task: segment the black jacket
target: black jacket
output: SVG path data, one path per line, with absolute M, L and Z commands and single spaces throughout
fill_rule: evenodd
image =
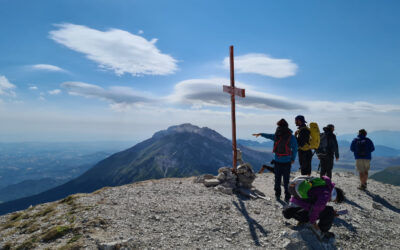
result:
M 301 125 L 303 126 L 299 126 L 297 131 L 296 132 L 296 137 L 298 145 L 299 151 L 300 149 L 300 148 L 304 146 L 304 145 L 309 143 L 310 137 L 310 130 L 305 126 L 307 125 Z
M 323 129 L 325 134 L 327 137 L 327 144 L 328 142 L 327 149 L 327 155 L 331 157 L 335 156 L 335 158 L 339 158 L 339 152 L 338 143 L 336 137 L 336 136 L 329 128 L 325 127 Z

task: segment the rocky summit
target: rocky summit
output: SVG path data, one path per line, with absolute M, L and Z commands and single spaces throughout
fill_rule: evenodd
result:
M 112 188 L 104 188 L 89 194 L 76 194 L 55 202 L 38 205 L 25 210 L 5 215 L 0 217 L 0 249 L 185 249 L 367 249 L 398 249 L 400 244 L 400 195 L 400 187 L 381 183 L 371 180 L 368 184 L 368 192 L 357 190 L 358 178 L 351 173 L 342 172 L 333 174 L 333 181 L 346 192 L 347 202 L 333 205 L 335 209 L 347 209 L 349 213 L 336 218 L 331 230 L 336 236 L 328 241 L 319 241 L 307 226 L 296 226 L 296 221 L 284 219 L 281 213 L 283 204 L 274 199 L 273 177 L 271 173 L 258 174 L 252 185 L 265 194 L 266 199 L 252 199 L 236 194 L 226 194 L 213 187 L 206 187 L 201 183 L 196 183 L 196 177 L 184 178 L 169 178 L 145 181 Z

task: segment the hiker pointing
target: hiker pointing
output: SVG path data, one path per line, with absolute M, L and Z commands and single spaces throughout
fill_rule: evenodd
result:
M 275 185 L 274 187 L 276 199 L 280 201 L 281 191 L 281 181 L 283 176 L 284 189 L 285 191 L 285 201 L 289 202 L 290 194 L 288 190 L 288 186 L 290 177 L 291 164 L 293 164 L 296 158 L 297 150 L 297 143 L 296 138 L 292 135 L 292 131 L 288 128 L 288 124 L 285 119 L 282 119 L 277 122 L 277 128 L 275 134 L 270 134 L 264 133 L 252 134 L 257 137 L 260 136 L 274 141 L 274 146 L 273 148 L 275 167 L 274 171 L 275 175 Z M 260 172 L 264 172 L 264 166 L 260 171 Z

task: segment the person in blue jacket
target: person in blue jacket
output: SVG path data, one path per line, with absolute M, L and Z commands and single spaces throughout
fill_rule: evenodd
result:
M 371 154 L 375 149 L 373 142 L 367 137 L 367 132 L 364 128 L 359 131 L 358 137 L 354 139 L 351 144 L 350 149 L 354 154 L 356 161 L 356 168 L 359 173 L 360 179 L 360 185 L 358 188 L 361 190 L 366 190 L 367 186 L 368 172 L 370 168 Z
M 274 141 L 274 147 L 273 149 L 275 166 L 274 170 L 275 176 L 275 185 L 274 187 L 276 199 L 280 201 L 281 191 L 281 181 L 283 176 L 283 180 L 285 192 L 285 201 L 288 202 L 291 196 L 288 190 L 290 175 L 291 166 L 295 161 L 297 153 L 298 148 L 297 141 L 292 132 L 288 127 L 288 124 L 285 119 L 282 119 L 277 122 L 277 128 L 275 134 L 270 134 L 264 133 L 252 134 L 257 137 L 260 136 Z M 263 168 L 260 170 L 263 171 Z

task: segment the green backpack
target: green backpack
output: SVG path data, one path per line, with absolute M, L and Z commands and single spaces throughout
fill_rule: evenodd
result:
M 316 187 L 325 186 L 326 184 L 325 180 L 321 178 L 317 177 L 300 176 L 298 177 L 297 177 L 289 183 L 289 193 L 293 196 L 299 199 L 307 199 L 309 198 L 308 193 L 311 188 Z

